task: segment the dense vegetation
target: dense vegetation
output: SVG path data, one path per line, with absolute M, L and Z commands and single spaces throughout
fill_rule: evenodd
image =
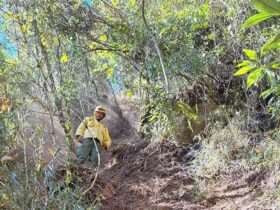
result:
M 118 114 L 118 118 L 123 118 L 117 97 L 121 96 L 133 102 L 140 116 L 138 131 L 143 139 L 172 141 L 185 148 L 199 143 L 200 149 L 194 152 L 192 164 L 189 166 L 198 184 L 198 197 L 206 193 L 207 186 L 214 180 L 225 177 L 238 171 L 245 173 L 251 170 L 264 170 L 276 175 L 279 168 L 280 143 L 279 138 L 280 85 L 279 81 L 280 59 L 279 53 L 280 45 L 280 2 L 276 0 L 200 0 L 156 0 L 152 1 L 138 0 L 27 0 L 23 1 L 11 0 L 0 0 L 0 158 L 19 145 L 24 150 L 23 161 L 10 164 L 2 163 L 0 170 L 0 208 L 9 209 L 93 209 L 96 203 L 93 197 L 91 205 L 79 196 L 80 188 L 72 189 L 70 184 L 74 176 L 68 169 L 66 179 L 67 189 L 56 188 L 48 195 L 48 199 L 40 199 L 46 195 L 43 185 L 45 163 L 42 159 L 42 144 L 47 128 L 36 127 L 37 122 L 31 120 L 37 112 L 42 112 L 50 118 L 49 139 L 53 142 L 61 140 L 54 134 L 56 118 L 65 135 L 63 140 L 70 149 L 73 145 L 73 135 L 77 125 L 84 116 L 90 113 L 96 104 L 104 104 Z M 269 196 L 274 200 L 280 201 L 280 179 L 277 175 L 274 189 Z M 26 156 L 29 145 L 36 149 L 33 155 L 33 165 Z M 54 159 L 57 151 L 51 151 Z

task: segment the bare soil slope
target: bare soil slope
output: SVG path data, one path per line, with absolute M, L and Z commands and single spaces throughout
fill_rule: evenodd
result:
M 143 140 L 135 144 L 124 144 L 116 145 L 112 152 L 112 156 L 108 155 L 103 157 L 105 163 L 100 171 L 99 177 L 93 189 L 86 195 L 88 200 L 92 201 L 99 197 L 101 201 L 101 209 L 106 210 L 130 209 L 137 210 L 146 209 L 173 210 L 224 209 L 276 209 L 271 206 L 276 206 L 276 202 L 264 201 L 262 196 L 269 190 L 267 185 L 271 180 L 271 176 L 267 173 L 260 171 L 248 172 L 248 174 L 235 174 L 225 180 L 217 180 L 207 194 L 203 194 L 197 190 L 197 185 L 188 170 L 192 154 L 191 149 L 178 147 L 174 144 L 170 142 L 163 142 L 157 145 L 153 145 Z M 89 186 L 93 178 L 91 171 L 86 169 L 82 170 L 73 169 L 83 178 L 82 182 L 85 187 Z

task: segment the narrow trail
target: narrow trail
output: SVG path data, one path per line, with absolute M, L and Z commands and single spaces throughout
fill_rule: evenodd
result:
M 253 172 L 246 175 L 235 175 L 224 180 L 218 180 L 213 184 L 211 192 L 206 195 L 200 194 L 197 189 L 197 184 L 193 178 L 189 171 L 190 157 L 190 149 L 179 147 L 170 142 L 165 142 L 155 145 L 149 143 L 142 140 L 135 144 L 125 144 L 117 145 L 113 148 L 111 157 L 107 156 L 107 162 L 102 169 L 95 187 L 88 196 L 89 198 L 100 195 L 103 210 L 115 210 L 119 209 L 136 210 L 148 209 L 155 210 L 189 210 L 210 209 L 214 210 L 223 209 L 261 209 L 258 204 L 262 194 L 261 192 L 266 182 L 266 175 L 261 172 Z
M 188 164 L 190 159 L 188 155 L 189 150 L 181 148 L 170 142 L 151 143 L 140 138 L 135 132 L 131 132 L 130 135 L 113 140 L 114 143 L 110 154 L 102 153 L 103 167 L 100 174 L 95 188 L 92 192 L 92 197 L 101 192 L 102 201 L 102 210 L 131 209 L 146 209 L 183 209 L 187 206 L 188 209 L 203 209 L 206 207 L 194 201 L 194 181 L 188 173 Z M 133 105 L 124 100 L 120 100 L 120 106 L 123 112 L 124 116 L 135 129 L 139 120 L 137 113 L 138 110 L 133 109 Z
M 138 121 L 136 111 L 124 101 L 121 105 L 124 115 L 130 124 L 130 131 L 125 134 L 113 139 L 113 145 L 109 152 L 101 151 L 101 158 L 102 162 L 97 181 L 92 189 L 86 194 L 85 199 L 92 203 L 97 197 L 100 201 L 102 210 L 191 210 L 210 209 L 214 210 L 225 209 L 264 209 L 258 207 L 258 205 L 267 183 L 271 182 L 269 174 L 265 174 L 260 171 L 250 172 L 247 174 L 234 174 L 226 179 L 222 180 L 216 180 L 210 188 L 207 193 L 199 192 L 197 183 L 190 171 L 190 165 L 193 157 L 192 148 L 179 146 L 169 141 L 154 143 L 140 138 L 134 130 Z M 91 169 L 82 169 L 74 165 L 72 169 L 73 177 L 76 177 L 75 183 L 85 189 L 89 187 L 94 177 Z M 64 160 L 60 164 L 62 170 L 58 172 L 61 180 L 65 180 L 65 169 Z M 45 143 L 45 148 L 53 148 Z M 64 152 L 61 152 L 62 160 Z M 42 118 L 37 118 L 42 122 Z M 117 124 L 117 129 L 121 126 Z M 124 130 L 129 129 L 124 127 Z
M 105 210 L 132 209 L 164 209 L 185 209 L 185 205 L 190 209 L 203 209 L 206 207 L 198 203 L 194 202 L 193 183 L 194 181 L 188 173 L 188 162 L 189 164 L 188 150 L 181 148 L 170 142 L 154 143 L 141 139 L 135 131 L 139 120 L 137 114 L 138 110 L 135 110 L 133 105 L 122 99 L 120 105 L 124 116 L 129 122 L 131 131 L 117 138 L 113 138 L 113 144 L 110 152 L 101 151 L 101 158 L 102 162 L 97 181 L 92 189 L 86 196 L 87 200 L 91 201 L 98 197 L 101 201 L 101 209 Z M 76 177 L 81 177 L 80 184 L 83 186 L 89 186 L 93 178 L 91 170 L 78 170 L 74 168 L 73 171 Z M 112 123 L 109 118 L 105 123 Z M 115 128 L 111 124 L 111 130 Z M 130 128 L 123 128 L 125 130 Z
M 101 156 L 102 162 L 97 181 L 95 185 L 86 196 L 86 200 L 93 201 L 97 196 L 100 201 L 102 210 L 189 210 L 211 209 L 213 210 L 224 209 L 263 209 L 258 207 L 258 199 L 261 198 L 260 190 L 267 179 L 261 172 L 254 172 L 247 174 L 234 174 L 230 177 L 224 180 L 216 180 L 208 193 L 199 192 L 197 184 L 190 172 L 190 166 L 193 155 L 193 147 L 186 147 L 178 146 L 174 143 L 166 141 L 155 143 L 142 139 L 134 132 L 128 132 L 127 134 L 113 140 L 113 145 L 110 152 L 101 151 Z M 92 179 L 90 170 L 80 170 L 74 169 L 75 176 L 83 178 L 80 182 L 82 186 L 89 186 Z M 125 102 L 120 104 L 124 114 L 130 123 L 134 123 L 138 120 L 134 110 Z M 132 128 L 136 127 L 133 124 Z
M 113 151 L 113 160 L 115 160 L 115 165 L 103 171 L 99 182 L 103 184 L 104 199 L 102 203 L 104 209 L 183 209 L 185 205 L 190 209 L 202 209 L 203 206 L 192 202 L 193 196 L 192 189 L 193 191 L 193 181 L 188 174 L 187 167 L 183 165 L 180 152 L 176 146 L 167 142 L 153 146 L 144 141 L 135 145 L 125 146 L 123 145 Z

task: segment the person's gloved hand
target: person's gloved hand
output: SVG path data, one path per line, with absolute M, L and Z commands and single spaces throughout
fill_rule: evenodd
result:
M 102 144 L 103 149 L 107 151 L 109 148 L 108 146 L 104 144 L 103 146 Z
M 76 136 L 75 142 L 76 141 L 78 143 L 82 143 L 82 136 Z
M 81 136 L 77 136 L 74 140 L 72 146 L 73 151 L 75 151 L 77 147 L 81 145 L 82 143 L 82 137 Z

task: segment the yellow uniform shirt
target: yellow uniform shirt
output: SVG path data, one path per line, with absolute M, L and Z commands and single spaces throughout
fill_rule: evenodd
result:
M 76 137 L 78 135 L 83 137 L 84 138 L 97 138 L 100 142 L 101 146 L 106 148 L 108 149 L 111 145 L 111 139 L 109 133 L 108 128 L 103 125 L 103 124 L 96 120 L 94 116 L 90 116 L 92 117 L 86 117 L 81 123 L 77 129 L 76 133 Z

